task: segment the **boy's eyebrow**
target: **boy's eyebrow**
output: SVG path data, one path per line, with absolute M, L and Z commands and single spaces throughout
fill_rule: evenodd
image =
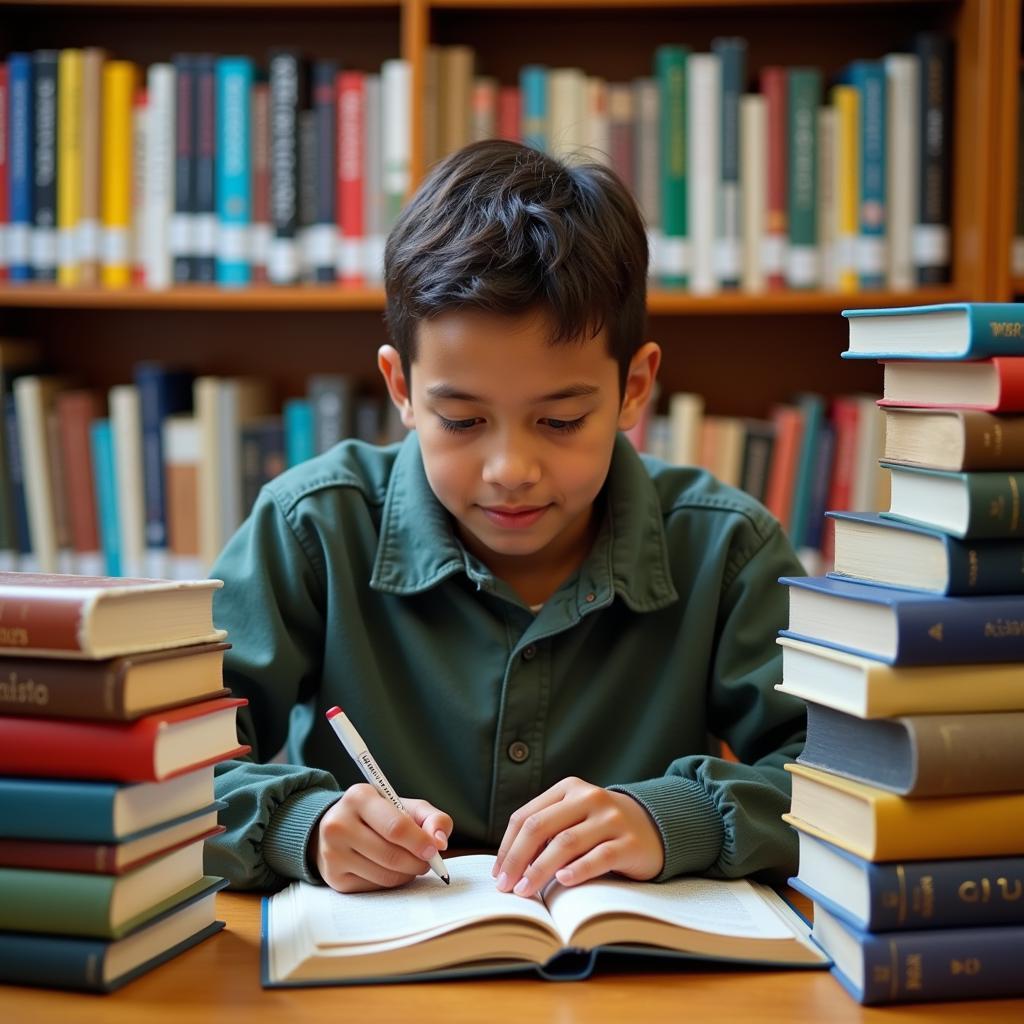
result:
M 534 399 L 534 404 L 540 404 L 569 398 L 593 396 L 599 392 L 600 388 L 596 385 L 581 383 L 574 383 Z M 470 402 L 478 402 L 482 400 L 478 397 L 462 391 L 453 385 L 445 383 L 438 383 L 427 387 L 426 392 L 429 397 L 440 399 L 449 399 Z

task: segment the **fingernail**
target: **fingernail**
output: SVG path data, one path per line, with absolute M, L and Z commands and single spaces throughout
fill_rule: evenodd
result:
M 424 860 L 429 861 L 437 853 L 437 849 L 433 846 L 428 844 L 423 849 L 420 856 Z
M 497 882 L 497 888 L 503 892 L 507 892 L 509 888 L 509 880 L 506 873 L 502 872 L 499 876 Z
M 516 885 L 512 891 L 517 895 L 522 896 L 526 894 L 530 886 L 529 878 L 523 877 Z
M 437 830 L 435 833 L 435 838 L 440 845 L 441 849 L 447 849 L 448 838 L 446 834 L 443 830 Z

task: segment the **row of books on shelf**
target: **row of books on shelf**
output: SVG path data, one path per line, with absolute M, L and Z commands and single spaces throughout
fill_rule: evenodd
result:
M 173 283 L 204 282 L 235 286 L 256 282 L 336 281 L 356 286 L 381 281 L 384 240 L 409 187 L 410 85 L 408 62 L 387 59 L 376 73 L 341 68 L 332 60 L 307 61 L 293 50 L 271 50 L 264 73 L 250 57 L 184 53 L 143 68 L 92 47 L 12 53 L 0 65 L 0 107 L 9 115 L 0 134 L 0 273 L 13 281 L 41 280 L 73 285 L 165 287 Z
M 231 698 L 223 683 L 224 631 L 215 630 L 211 611 L 216 581 L 186 583 L 45 576 L 1 572 L 0 579 L 0 883 L 0 982 L 109 992 L 213 935 L 225 925 L 216 919 L 215 894 L 228 883 L 205 870 L 205 841 L 222 832 L 214 790 L 214 764 L 249 751 L 236 738 L 236 713 L 245 701 Z
M 589 158 L 608 163 L 635 192 L 650 232 L 652 277 L 663 284 L 702 293 L 725 289 L 821 288 L 848 291 L 887 287 L 898 291 L 950 280 L 951 40 L 933 33 L 914 38 L 911 52 L 853 62 L 840 73 L 826 96 L 827 77 L 816 67 L 763 66 L 750 94 L 746 40 L 732 37 L 712 40 L 710 53 L 696 53 L 682 45 L 665 45 L 655 51 L 651 76 L 613 83 L 575 67 L 523 66 L 517 85 L 502 85 L 494 77 L 477 73 L 474 51 L 463 45 L 428 49 L 425 107 L 425 151 L 428 164 L 477 138 L 512 137 L 570 160 Z
M 112 387 L 108 394 L 77 387 L 40 369 L 37 348 L 26 342 L 0 341 L 0 554 L 6 569 L 118 576 L 188 579 L 205 577 L 220 550 L 247 515 L 262 485 L 279 473 L 353 435 L 372 443 L 396 440 L 406 432 L 380 396 L 359 396 L 347 375 L 312 374 L 306 396 L 288 399 L 279 412 L 265 379 L 200 375 L 152 361 L 136 365 L 132 382 Z
M 886 471 L 892 476 L 890 509 L 880 514 L 829 512 L 835 523 L 835 569 L 825 577 L 787 577 L 790 621 L 779 637 L 783 660 L 781 691 L 807 702 L 807 739 L 792 773 L 792 805 L 785 818 L 799 833 L 799 871 L 791 883 L 814 901 L 813 936 L 833 960 L 835 975 L 859 1002 L 878 1003 L 1023 995 L 1019 953 L 1024 947 L 1024 708 L 1024 533 L 1020 524 L 1019 489 L 1024 482 L 1023 393 L 997 395 L 985 413 L 968 408 L 982 403 L 964 382 L 994 363 L 1024 363 L 1024 305 L 964 305 L 850 312 L 850 358 L 898 360 L 886 362 Z M 921 389 L 912 393 L 891 388 L 891 369 L 919 371 Z M 947 376 L 941 391 L 930 384 L 929 372 Z

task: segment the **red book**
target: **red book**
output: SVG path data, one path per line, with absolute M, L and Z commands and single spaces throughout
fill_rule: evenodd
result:
M 0 774 L 49 778 L 71 778 L 134 782 L 159 781 L 248 753 L 251 748 L 237 743 L 236 711 L 248 701 L 236 698 L 221 698 L 148 715 L 133 722 L 103 722 L 16 717 L 0 717 Z
M 951 408 L 974 409 L 991 412 L 1024 412 L 1024 356 L 1009 356 L 975 361 L 922 360 L 918 361 L 883 361 L 884 369 L 883 399 L 877 404 L 883 406 L 909 406 L 925 408 Z
M 765 499 L 765 505 L 787 531 L 791 527 L 790 519 L 804 426 L 802 412 L 794 406 L 780 406 L 774 410 L 772 418 L 776 431 Z
M 341 71 L 337 77 L 337 211 L 340 245 L 340 277 L 342 285 L 357 286 L 364 284 L 364 184 L 365 162 L 364 146 L 365 96 L 365 75 L 358 71 Z
M 826 505 L 827 510 L 842 511 L 852 510 L 854 480 L 856 476 L 859 421 L 859 404 L 857 399 L 840 396 L 833 403 L 832 419 L 835 430 L 835 446 L 832 475 Z M 821 550 L 823 563 L 831 566 L 834 556 L 834 519 L 826 518 L 822 526 Z
M 521 94 L 519 88 L 515 86 L 504 86 L 499 89 L 498 104 L 497 134 L 498 138 L 516 142 L 521 142 Z
M 772 290 L 785 288 L 785 248 L 788 235 L 787 196 L 787 162 L 786 158 L 788 142 L 787 109 L 787 72 L 784 67 L 772 66 L 763 69 L 761 75 L 761 90 L 766 102 L 767 170 L 766 212 L 764 266 L 766 285 Z
M 9 76 L 7 63 L 0 62 L 0 281 L 8 278 L 8 268 L 6 258 L 6 241 L 4 237 L 10 220 L 9 197 L 9 135 L 8 114 L 10 109 L 9 96 Z
M 68 503 L 72 547 L 77 556 L 88 556 L 99 562 L 100 542 L 95 488 L 93 478 L 90 439 L 91 422 L 101 415 L 100 403 L 96 394 L 87 390 L 69 390 L 58 394 L 56 404 L 60 438 L 61 464 Z M 85 563 L 80 561 L 79 566 L 83 572 Z
M 131 280 L 133 285 L 145 286 L 144 246 L 146 210 L 145 166 L 146 162 L 148 109 L 148 92 L 146 88 L 138 88 L 133 99 L 132 213 L 133 223 L 132 229 L 133 237 L 132 249 Z

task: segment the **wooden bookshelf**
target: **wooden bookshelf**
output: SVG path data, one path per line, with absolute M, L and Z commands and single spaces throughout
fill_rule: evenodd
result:
M 716 34 L 747 37 L 751 77 L 765 64 L 815 64 L 829 76 L 851 59 L 900 50 L 919 29 L 947 32 L 956 40 L 953 188 L 953 282 L 903 293 L 729 292 L 706 296 L 654 289 L 649 295 L 650 333 L 665 348 L 664 388 L 705 389 L 712 412 L 758 415 L 802 388 L 834 393 L 878 386 L 876 371 L 838 359 L 847 332 L 838 312 L 845 307 L 1006 298 L 1024 285 L 1010 278 L 1008 240 L 1015 183 L 1014 133 L 1022 0 L 530 0 L 24 0 L 0 5 L 0 51 L 101 43 L 113 54 L 146 64 L 188 49 L 247 53 L 261 60 L 272 45 L 289 45 L 367 71 L 399 54 L 412 65 L 412 186 L 423 177 L 422 112 L 427 45 L 466 43 L 479 54 L 479 70 L 511 84 L 521 64 L 577 65 L 615 81 L 647 74 L 657 44 L 678 41 L 702 50 Z M 270 372 L 286 395 L 306 373 L 326 368 L 345 370 L 379 391 L 372 354 L 385 337 L 382 290 L 334 286 L 254 287 L 232 291 L 197 285 L 157 292 L 2 285 L 0 289 L 0 335 L 38 337 L 54 366 L 97 388 L 128 379 L 135 359 L 177 353 L 201 372 Z M 736 374 L 737 351 L 747 372 Z

